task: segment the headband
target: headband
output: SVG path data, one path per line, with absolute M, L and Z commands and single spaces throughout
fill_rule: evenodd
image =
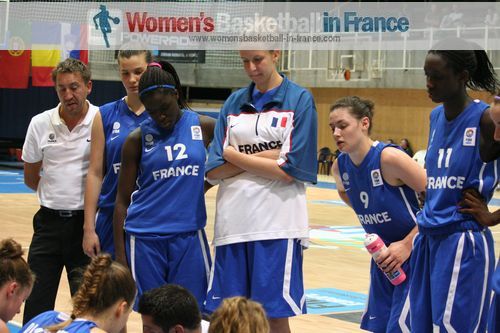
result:
M 152 62 L 148 64 L 148 67 L 159 67 L 161 70 L 162 68 L 161 64 L 160 64 L 156 62 Z
M 167 84 L 161 84 L 159 85 L 154 85 L 144 89 L 139 93 L 139 96 L 141 96 L 145 93 L 149 91 L 154 90 L 160 88 L 167 88 L 175 90 L 176 88 L 175 86 Z

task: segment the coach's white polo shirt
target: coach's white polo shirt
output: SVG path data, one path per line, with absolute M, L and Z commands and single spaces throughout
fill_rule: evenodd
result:
M 37 193 L 41 205 L 55 210 L 82 210 L 84 206 L 84 191 L 89 163 L 91 130 L 93 120 L 98 108 L 87 101 L 89 108 L 85 118 L 70 132 L 68 128 L 59 115 L 60 104 L 55 108 L 39 114 L 32 118 L 26 136 L 21 159 L 28 163 L 34 163 L 42 161 L 41 179 L 38 186 Z

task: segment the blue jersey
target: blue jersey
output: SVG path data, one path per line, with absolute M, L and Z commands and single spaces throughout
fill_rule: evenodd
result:
M 70 318 L 67 314 L 55 311 L 48 311 L 38 315 L 22 327 L 19 333 L 44 333 L 49 332 L 44 328 L 62 323 L 70 319 Z M 73 333 L 86 333 L 90 332 L 92 328 L 97 327 L 96 323 L 85 319 L 77 318 L 71 322 L 68 326 L 64 327 L 64 329 L 58 332 Z
M 432 228 L 469 221 L 473 221 L 473 217 L 467 214 L 460 214 L 458 204 L 463 196 L 462 190 L 469 188 L 475 189 L 484 197 L 487 202 L 491 199 L 497 182 L 496 167 L 497 160 L 486 164 L 482 161 L 479 153 L 480 131 L 480 121 L 484 111 L 488 108 L 488 104 L 474 99 L 458 117 L 451 121 L 446 120 L 444 109 L 442 105 L 435 108 L 430 114 L 430 137 L 425 162 L 427 173 L 427 179 L 426 200 L 422 214 L 418 217 L 418 224 L 424 227 Z
M 114 207 L 116 197 L 118 177 L 121 159 L 121 152 L 123 144 L 129 133 L 138 127 L 141 122 L 149 118 L 148 113 L 144 112 L 138 116 L 130 110 L 124 99 L 122 99 L 103 105 L 100 108 L 105 138 L 105 172 L 100 195 L 98 205 L 99 208 L 103 208 Z
M 338 166 L 341 179 L 345 190 L 361 224 L 367 233 L 374 233 L 379 235 L 386 244 L 401 240 L 416 226 L 416 214 L 418 210 L 418 201 L 415 191 L 405 185 L 399 186 L 392 186 L 384 181 L 381 171 L 381 152 L 389 145 L 375 141 L 359 167 L 355 165 L 347 154 L 340 154 L 338 158 Z
M 204 228 L 206 221 L 206 213 L 204 197 L 204 166 L 206 158 L 206 154 L 199 117 L 196 113 L 188 110 L 183 110 L 183 114 L 172 130 L 168 131 L 157 126 L 153 120 L 149 119 L 141 124 L 142 144 L 141 157 L 137 182 L 137 190 L 133 192 L 125 223 L 125 231 L 134 234 L 168 234 L 195 231 Z

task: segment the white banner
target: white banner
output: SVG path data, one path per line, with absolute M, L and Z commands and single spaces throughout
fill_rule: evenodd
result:
M 117 50 L 125 43 L 133 41 L 142 43 L 146 47 L 158 50 L 228 50 L 251 49 L 318 50 L 428 50 L 436 41 L 450 37 L 459 37 L 471 41 L 488 50 L 500 50 L 500 4 L 486 2 L 448 3 L 381 3 L 253 2 L 74 2 L 33 2 L 25 3 L 11 2 L 8 7 L 0 1 L 1 24 L 8 26 L 0 28 L 0 49 L 14 49 L 12 41 L 22 39 L 23 43 L 16 42 L 27 49 L 66 48 L 65 44 L 79 42 L 80 49 L 99 50 Z M 462 49 L 463 43 L 458 42 L 450 48 Z

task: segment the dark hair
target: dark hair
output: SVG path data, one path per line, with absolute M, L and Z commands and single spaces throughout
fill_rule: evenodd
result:
M 177 73 L 175 69 L 169 62 L 164 61 L 160 61 L 152 65 L 148 66 L 147 70 L 143 73 L 139 82 L 139 91 L 141 92 L 146 89 L 152 86 L 159 85 L 172 85 L 176 88 L 178 95 L 178 104 L 181 109 L 191 109 L 188 105 L 183 96 L 181 83 Z M 150 94 L 153 90 L 140 94 L 140 99 L 144 104 L 144 98 Z M 169 91 L 174 92 L 170 89 L 166 88 L 157 88 L 162 89 L 166 92 Z M 157 66 L 158 63 L 161 67 Z
M 8 238 L 0 241 L 0 287 L 9 282 L 10 281 L 16 281 L 23 288 L 30 288 L 33 286 L 34 276 L 23 256 L 23 251 L 21 245 L 12 239 Z
M 370 100 L 366 99 L 362 99 L 357 96 L 348 96 L 339 99 L 333 103 L 330 108 L 330 112 L 334 112 L 338 108 L 344 107 L 349 109 L 350 114 L 354 116 L 356 119 L 360 120 L 365 117 L 368 117 L 370 123 L 369 125 L 368 132 L 370 135 L 373 124 L 374 107 L 374 103 Z
M 199 327 L 201 322 L 201 314 L 195 297 L 186 289 L 178 285 L 173 284 L 169 284 L 148 291 L 143 294 L 139 301 L 138 308 L 138 312 L 143 315 L 147 315 L 151 316 L 155 325 L 161 327 L 164 332 L 167 332 L 176 325 L 181 325 L 185 328 L 193 330 Z
M 57 75 L 61 73 L 80 73 L 83 80 L 86 85 L 91 79 L 91 72 L 87 65 L 86 65 L 81 61 L 77 59 L 68 58 L 58 64 L 52 71 L 52 81 L 56 84 Z
M 484 90 L 489 92 L 495 94 L 500 84 L 498 80 L 493 66 L 486 53 L 478 44 L 464 40 L 460 38 L 450 38 L 439 41 L 427 53 L 440 55 L 446 61 L 448 66 L 456 73 L 466 70 L 469 74 L 469 79 L 466 83 L 466 87 L 475 90 Z M 460 45 L 462 49 L 453 49 Z
M 72 299 L 73 309 L 70 320 L 47 328 L 50 332 L 57 332 L 70 324 L 74 319 L 86 314 L 96 315 L 101 313 L 109 308 L 118 301 L 123 300 L 132 306 L 135 298 L 136 292 L 135 282 L 129 270 L 118 262 L 114 262 L 109 254 L 100 254 L 91 261 L 83 275 L 82 282 L 78 290 Z
M 127 59 L 131 58 L 133 56 L 144 54 L 146 62 L 149 63 L 152 61 L 152 54 L 150 50 L 136 49 L 132 49 L 128 48 L 134 46 L 139 47 L 139 45 L 127 45 L 127 47 L 126 48 L 122 47 L 123 48 L 118 51 L 117 59 L 118 63 L 120 63 L 120 59 L 124 58 Z

